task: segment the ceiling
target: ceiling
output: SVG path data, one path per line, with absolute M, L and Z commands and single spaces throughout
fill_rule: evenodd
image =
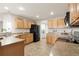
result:
M 60 17 L 65 16 L 65 14 L 67 10 L 67 4 L 65 3 L 0 3 L 0 13 L 3 13 L 10 12 L 16 15 L 24 16 L 25 17 L 37 20 L 43 20 L 51 18 Z M 24 8 L 26 10 L 22 11 L 17 8 L 21 6 L 24 7 Z M 4 7 L 5 6 L 6 6 L 10 9 L 9 10 L 5 10 Z M 51 10 L 54 14 L 55 15 L 50 15 Z M 39 16 L 39 18 L 36 18 L 36 16 Z

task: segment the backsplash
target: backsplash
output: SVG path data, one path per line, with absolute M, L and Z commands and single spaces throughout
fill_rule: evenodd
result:
M 70 33 L 74 33 L 74 31 L 79 31 L 79 28 L 63 28 L 59 29 L 50 29 L 47 31 L 52 32 L 56 32 L 61 33 L 65 32 Z
M 70 29 L 50 29 L 47 31 L 52 32 L 65 32 L 63 31 L 67 32 L 70 32 L 72 30 Z
M 28 29 L 16 29 L 15 33 L 16 31 L 16 33 L 23 32 L 30 32 L 30 30 Z

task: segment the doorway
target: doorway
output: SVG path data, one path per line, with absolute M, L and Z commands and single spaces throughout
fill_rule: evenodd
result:
M 46 39 L 47 27 L 47 26 L 46 22 L 41 22 L 40 29 L 40 33 L 41 39 Z

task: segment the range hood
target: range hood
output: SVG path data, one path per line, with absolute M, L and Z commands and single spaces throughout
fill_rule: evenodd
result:
M 66 17 L 65 15 L 64 22 L 66 27 L 70 27 L 70 12 L 66 12 Z

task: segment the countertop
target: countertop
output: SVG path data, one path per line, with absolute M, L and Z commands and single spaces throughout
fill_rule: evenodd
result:
M 52 32 L 48 32 L 47 35 L 55 35 L 59 38 L 72 38 L 72 37 L 71 33 L 62 33 L 54 32 L 56 33 Z
M 8 37 L 3 37 L 2 41 L 1 39 L 0 42 L 1 43 L 0 46 L 4 46 L 16 43 L 23 41 L 25 40 L 23 39 L 16 38 L 17 35 L 12 35 Z

